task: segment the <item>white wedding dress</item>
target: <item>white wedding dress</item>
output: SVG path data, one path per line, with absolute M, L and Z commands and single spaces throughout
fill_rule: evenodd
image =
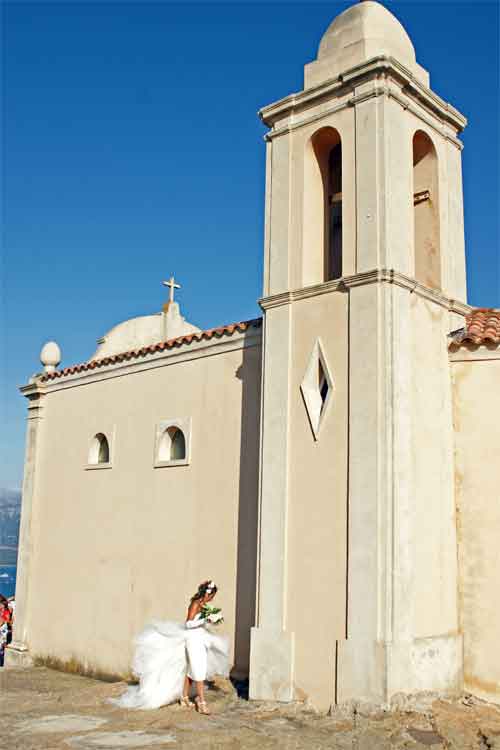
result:
M 146 709 L 155 709 L 176 701 L 181 697 L 186 674 L 195 681 L 203 681 L 217 675 L 225 677 L 229 676 L 229 638 L 217 635 L 207 629 L 201 615 L 197 616 L 185 624 L 168 621 L 152 621 L 137 637 L 135 643 L 136 647 L 132 663 L 132 671 L 139 679 L 139 684 L 129 687 L 125 693 L 116 699 L 109 699 L 113 703 L 123 708 Z

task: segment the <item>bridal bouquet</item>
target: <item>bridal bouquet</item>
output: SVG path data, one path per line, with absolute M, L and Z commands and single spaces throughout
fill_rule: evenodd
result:
M 215 625 L 221 624 L 224 620 L 221 609 L 216 607 L 212 607 L 208 605 L 204 605 L 201 610 L 201 613 L 206 622 L 210 624 Z

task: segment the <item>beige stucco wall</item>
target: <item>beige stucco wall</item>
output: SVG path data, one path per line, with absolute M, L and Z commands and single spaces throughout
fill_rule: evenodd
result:
M 286 628 L 295 633 L 295 691 L 298 698 L 306 696 L 316 705 L 325 708 L 335 702 L 336 641 L 346 638 L 347 495 L 348 367 L 348 293 L 339 291 L 295 302 L 292 308 L 292 367 L 290 383 L 290 444 L 287 597 Z M 334 386 L 333 397 L 327 407 L 317 442 L 314 438 L 300 389 L 315 342 L 319 339 Z
M 458 516 L 461 620 L 464 639 L 464 678 L 465 688 L 486 699 L 500 703 L 499 593 L 500 589 L 500 478 L 499 464 L 500 426 L 500 353 L 482 348 L 469 352 L 463 348 L 452 356 L 456 466 L 455 481 Z
M 239 672 L 247 670 L 250 628 L 254 621 L 261 345 L 243 348 L 244 336 L 236 342 L 200 347 L 195 358 L 170 364 L 167 356 L 157 368 L 82 385 L 48 392 L 45 396 L 40 460 L 35 499 L 37 507 L 27 629 L 31 654 L 75 660 L 106 672 L 126 672 L 130 662 L 133 636 L 152 618 L 183 620 L 188 600 L 200 581 L 212 577 L 220 587 L 218 602 L 227 618 L 223 629 L 232 636 Z M 155 428 L 162 419 L 191 417 L 192 421 L 191 465 L 153 468 Z M 112 469 L 86 470 L 89 440 L 98 431 L 112 437 Z M 66 385 L 63 378 L 53 388 Z

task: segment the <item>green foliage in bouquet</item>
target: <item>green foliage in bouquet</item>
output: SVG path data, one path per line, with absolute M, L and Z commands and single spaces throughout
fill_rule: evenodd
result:
M 201 610 L 203 614 L 207 616 L 212 614 L 215 615 L 221 613 L 221 609 L 217 607 L 213 607 L 209 605 L 206 604 L 202 606 Z
M 215 625 L 222 623 L 224 619 L 221 613 L 221 609 L 217 607 L 213 607 L 209 605 L 205 604 L 201 609 L 201 613 L 204 619 L 209 623 Z

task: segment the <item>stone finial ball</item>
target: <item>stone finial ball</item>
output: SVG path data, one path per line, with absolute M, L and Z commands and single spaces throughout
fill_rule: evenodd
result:
M 45 343 L 40 354 L 40 360 L 46 372 L 53 372 L 59 364 L 61 360 L 61 352 L 59 347 L 56 342 L 50 341 Z

